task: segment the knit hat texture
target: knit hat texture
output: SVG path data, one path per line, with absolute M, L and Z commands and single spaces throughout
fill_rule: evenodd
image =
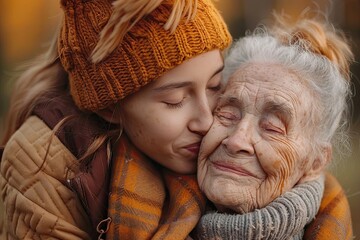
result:
M 147 84 L 157 79 L 167 71 L 195 56 L 216 49 L 224 50 L 232 41 L 226 25 L 218 11 L 210 0 L 198 0 L 196 14 L 193 19 L 187 21 L 186 15 L 182 17 L 178 26 L 174 32 L 165 29 L 164 25 L 167 21 L 172 11 L 172 7 L 175 0 L 165 0 L 154 10 L 139 20 L 124 36 L 121 42 L 100 61 L 96 62 L 92 61 L 92 53 L 99 41 L 99 36 L 114 11 L 114 1 L 108 0 L 61 0 L 61 4 L 64 11 L 64 18 L 58 41 L 58 49 L 61 62 L 69 76 L 71 94 L 75 102 L 80 109 L 94 111 L 103 109 L 137 91 Z

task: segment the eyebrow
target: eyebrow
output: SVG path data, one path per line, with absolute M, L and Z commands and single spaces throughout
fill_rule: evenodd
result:
M 289 119 L 293 118 L 294 114 L 291 107 L 288 104 L 284 103 L 280 103 L 273 101 L 268 101 L 265 105 L 264 109 L 262 110 L 269 112 L 275 112 L 280 113 L 286 117 L 288 119 Z M 219 98 L 219 102 L 221 102 L 221 105 L 227 105 L 227 104 L 238 107 L 243 107 L 243 103 L 241 102 L 239 98 L 231 96 L 225 95 L 221 95 Z
M 187 86 L 191 85 L 191 82 L 187 81 L 185 82 L 173 83 L 165 85 L 163 85 L 159 87 L 153 89 L 154 91 L 158 91 L 158 92 L 167 90 L 172 89 L 182 88 Z
M 272 101 L 268 101 L 270 102 L 267 102 L 265 107 L 264 110 L 270 112 L 275 112 L 280 113 L 284 116 L 289 120 L 289 119 L 293 118 L 294 113 L 293 113 L 292 109 L 288 104 L 284 103 L 279 103 Z
M 186 87 L 192 84 L 192 82 L 190 81 L 186 81 L 184 82 L 180 82 L 176 83 L 166 84 L 163 85 L 153 89 L 153 90 L 158 92 L 162 91 L 166 91 L 167 90 L 181 88 Z M 210 78 L 210 79 L 212 78 L 223 70 L 224 66 L 223 64 L 222 66 L 215 71 Z
M 227 105 L 227 104 L 235 106 L 242 107 L 243 105 L 243 103 L 236 97 L 231 96 L 227 95 L 221 95 L 219 98 L 219 103 L 221 103 L 221 105 Z

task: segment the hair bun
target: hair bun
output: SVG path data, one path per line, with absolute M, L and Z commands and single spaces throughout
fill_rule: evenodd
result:
M 301 19 L 294 23 L 287 23 L 284 18 L 275 14 L 276 22 L 274 29 L 277 36 L 283 41 L 285 41 L 289 44 L 300 44 L 313 53 L 322 55 L 337 65 L 340 72 L 348 79 L 350 79 L 350 64 L 353 60 L 353 55 L 346 38 L 342 32 L 338 31 L 331 25 L 314 19 L 306 18 Z

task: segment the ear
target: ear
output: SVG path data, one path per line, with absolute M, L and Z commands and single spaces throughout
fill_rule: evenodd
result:
M 305 182 L 310 181 L 317 178 L 321 174 L 324 169 L 330 162 L 332 158 L 332 147 L 330 143 L 324 143 L 321 147 L 319 152 L 311 164 L 309 169 L 305 172 L 304 176 L 300 179 L 300 182 Z
M 121 118 L 120 109 L 118 105 L 119 104 L 113 104 L 106 108 L 98 111 L 95 113 L 107 121 L 114 124 L 118 124 L 121 122 Z

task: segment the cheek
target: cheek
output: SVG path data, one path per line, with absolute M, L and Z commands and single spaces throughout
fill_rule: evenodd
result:
M 271 185 L 274 194 L 278 195 L 291 188 L 297 181 L 299 179 L 300 171 L 298 166 L 302 159 L 299 159 L 299 149 L 295 149 L 294 144 L 286 140 L 280 138 L 275 140 L 270 143 L 263 143 L 262 147 L 257 146 L 257 152 L 260 164 L 263 169 L 267 175 L 267 184 Z
M 219 99 L 220 93 L 220 91 L 217 91 L 219 92 L 208 94 L 207 97 L 208 103 L 210 108 L 212 112 L 214 111 L 216 106 Z
M 225 140 L 227 129 L 225 128 L 215 119 L 210 129 L 204 137 L 201 144 L 199 155 L 199 161 L 205 161 L 215 150 L 221 143 L 224 138 Z
M 124 131 L 133 143 L 136 146 L 142 151 L 147 153 L 146 148 L 147 146 L 151 146 L 155 144 L 156 142 L 156 138 L 153 134 L 149 133 L 149 129 L 146 125 L 141 122 L 135 120 L 129 123 L 125 124 L 124 125 Z
M 198 178 L 199 184 L 200 186 L 204 184 L 206 178 L 211 178 L 211 172 L 208 171 L 209 165 L 208 159 L 210 155 L 214 153 L 214 152 L 220 145 L 223 139 L 225 138 L 226 134 L 226 129 L 222 126 L 215 120 L 210 129 L 203 139 L 201 145 L 198 158 Z
M 132 136 L 136 142 L 135 138 L 148 139 L 153 139 L 162 144 L 168 143 L 172 140 L 176 139 L 180 133 L 184 129 L 184 125 L 182 123 L 183 118 L 179 118 L 176 114 L 166 114 L 157 108 L 148 108 L 140 113 L 136 111 L 132 112 L 128 112 L 124 113 L 124 129 L 127 134 Z
M 290 171 L 296 161 L 298 154 L 293 145 L 294 144 L 286 139 L 280 138 L 274 138 L 269 141 L 263 140 L 256 144 L 255 148 L 261 165 L 267 173 L 272 175 L 275 174 L 290 174 Z

